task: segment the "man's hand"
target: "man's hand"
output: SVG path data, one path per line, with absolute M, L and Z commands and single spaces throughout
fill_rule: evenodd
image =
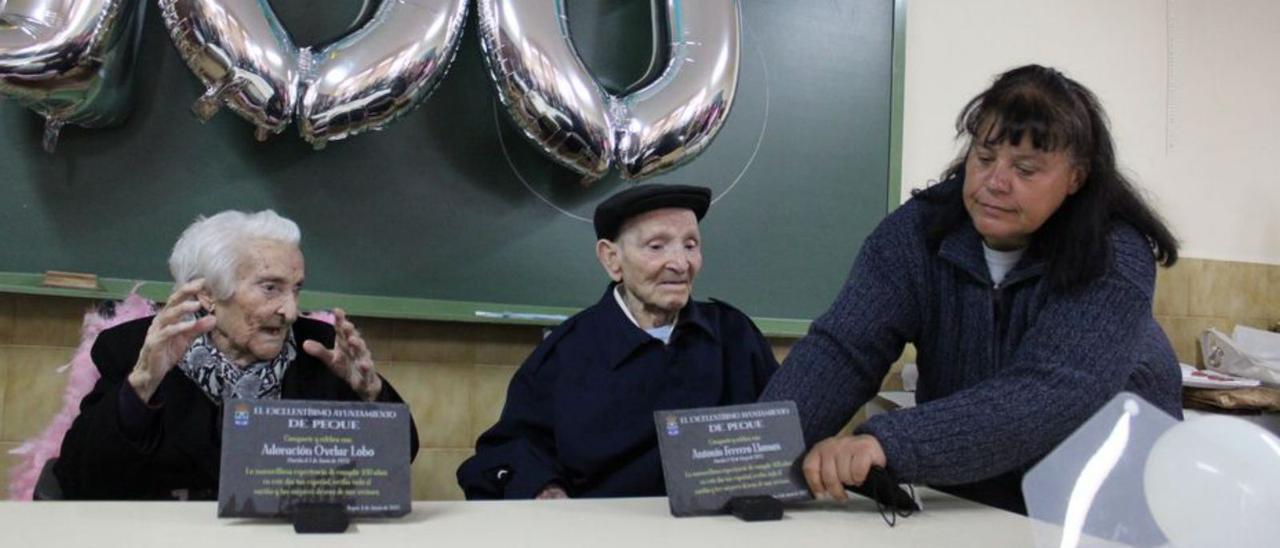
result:
M 332 350 L 313 340 L 306 340 L 303 345 L 303 350 L 326 364 L 335 375 L 347 381 L 360 398 L 366 401 L 375 401 L 382 388 L 382 381 L 376 372 L 373 360 L 366 343 L 342 309 L 335 309 L 335 345 Z
M 887 467 L 886 457 L 880 443 L 872 435 L 860 435 L 831 437 L 818 443 L 809 451 L 804 460 L 803 467 L 805 478 L 814 496 L 822 498 L 824 494 L 837 501 L 847 501 L 844 485 L 860 486 L 866 479 L 872 466 Z
M 566 499 L 570 498 L 565 490 L 558 485 L 553 483 L 544 488 L 536 495 L 535 500 L 541 500 Z

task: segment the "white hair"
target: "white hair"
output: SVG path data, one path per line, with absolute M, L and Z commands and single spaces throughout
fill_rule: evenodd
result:
M 170 270 L 177 287 L 201 277 L 205 279 L 206 287 L 216 300 L 226 300 L 234 294 L 236 274 L 249 245 L 256 240 L 267 240 L 299 245 L 301 234 L 297 224 L 271 210 L 249 213 L 227 210 L 208 217 L 200 216 L 185 229 L 175 244 L 169 259 Z

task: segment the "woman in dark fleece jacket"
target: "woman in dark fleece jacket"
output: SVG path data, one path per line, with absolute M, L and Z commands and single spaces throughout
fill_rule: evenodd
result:
M 958 134 L 969 142 L 966 151 L 944 174 L 942 182 L 922 191 L 884 220 L 866 240 L 837 299 L 794 347 L 761 399 L 795 401 L 811 448 L 803 466 L 813 493 L 844 500 L 843 484 L 860 485 L 872 466 L 883 467 L 900 481 L 925 484 L 1004 509 L 1026 513 L 1019 482 L 1025 472 L 1120 391 L 1132 391 L 1174 416 L 1180 418 L 1180 373 L 1172 347 L 1151 313 L 1157 263 L 1174 264 L 1178 242 L 1118 170 L 1105 115 L 1092 92 L 1053 69 L 1032 65 L 1010 70 L 966 106 L 957 120 Z M 920 374 L 916 407 L 873 417 L 847 436 L 836 433 L 874 393 L 906 343 L 915 343 Z

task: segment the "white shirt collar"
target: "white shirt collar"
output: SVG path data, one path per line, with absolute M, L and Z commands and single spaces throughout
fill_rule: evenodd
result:
M 650 335 L 661 340 L 666 344 L 670 342 L 670 338 L 679 316 L 679 312 L 677 312 L 676 317 L 671 324 L 650 329 L 645 329 L 641 327 L 632 313 L 627 306 L 621 294 L 621 285 L 616 285 L 614 289 L 614 294 L 615 300 L 626 316 L 635 326 L 643 330 Z
M 626 316 L 636 327 L 640 327 L 637 320 L 626 305 L 620 291 L 622 286 L 616 285 L 614 289 L 614 294 L 615 300 Z
M 983 248 L 984 258 L 988 266 L 988 269 L 993 283 L 999 285 L 1003 280 L 1009 271 L 1020 261 L 1027 248 L 1021 248 L 1010 251 L 1001 251 L 990 248 L 983 242 Z

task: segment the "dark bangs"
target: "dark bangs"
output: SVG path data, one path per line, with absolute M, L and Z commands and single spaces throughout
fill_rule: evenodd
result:
M 1089 164 L 1079 160 L 1091 157 L 1094 152 L 1093 128 L 1085 108 L 1074 98 L 1063 77 L 1055 71 L 1044 71 L 1022 79 L 1012 79 L 1003 86 L 999 83 L 971 100 L 962 110 L 956 121 L 957 137 L 969 137 L 971 144 L 980 143 L 993 146 L 1004 142 L 1018 147 L 1024 138 L 1030 138 L 1032 148 L 1048 152 L 1064 150 L 1078 163 Z

